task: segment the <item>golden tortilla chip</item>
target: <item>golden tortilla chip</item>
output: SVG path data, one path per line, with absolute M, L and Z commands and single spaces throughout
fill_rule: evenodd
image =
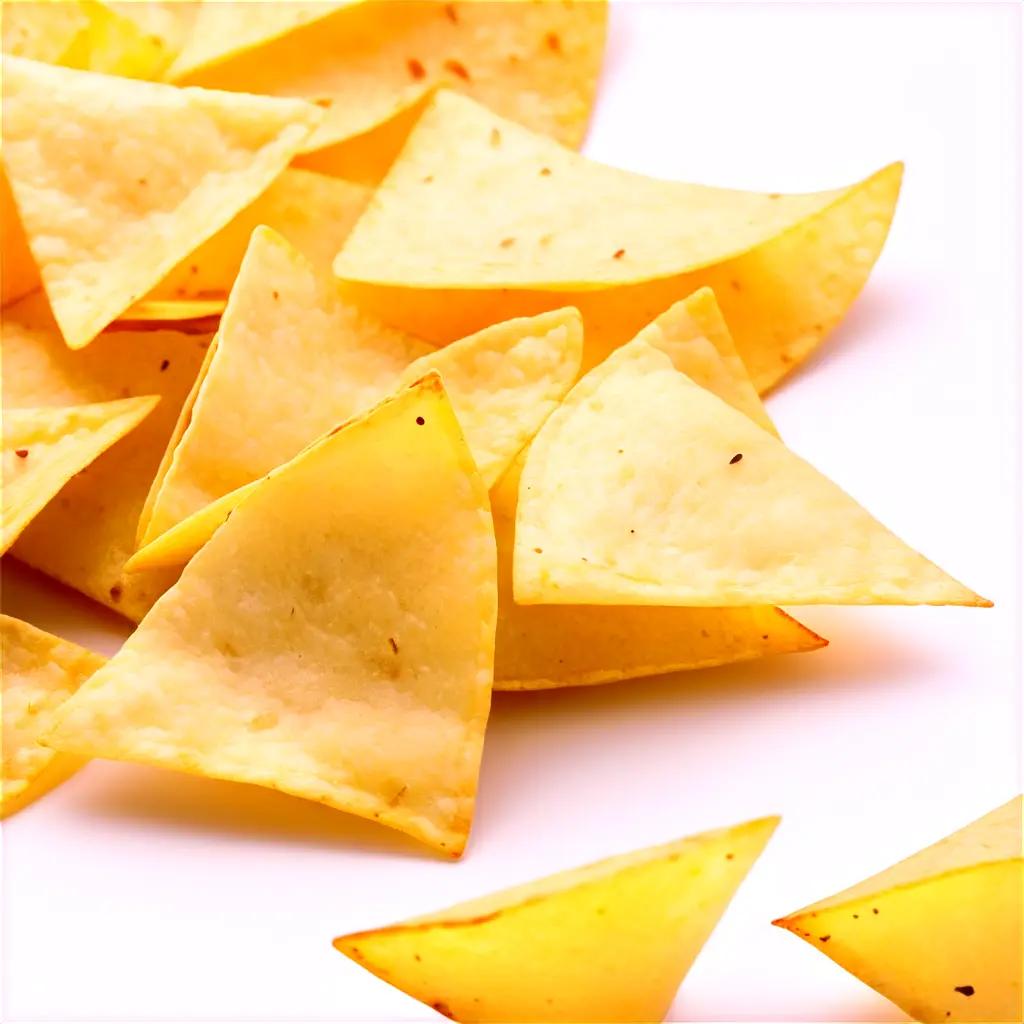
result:
M 2 775 L 0 779 L 0 818 L 13 814 L 64 781 L 84 763 L 83 759 L 55 752 L 37 743 L 37 739 L 51 727 L 54 711 L 90 676 L 103 664 L 105 659 L 94 653 L 12 617 L 0 614 L 0 647 L 2 651 Z
M 133 23 L 139 34 L 142 42 L 138 49 L 146 57 L 146 63 L 137 67 L 134 77 L 146 77 L 157 78 L 163 75 L 181 49 L 189 35 L 197 14 L 203 5 L 199 0 L 146 0 L 142 2 L 135 0 L 103 0 L 103 6 L 121 18 Z M 121 70 L 120 74 L 130 74 Z
M 514 560 L 514 598 L 522 603 L 625 604 L 716 606 L 763 604 L 989 604 L 895 537 L 838 487 L 737 410 L 678 371 L 664 353 L 638 339 L 620 349 L 582 379 L 539 432 L 528 453 L 519 491 Z
M 6 176 L 0 166 L 0 237 L 2 241 L 2 251 L 0 255 L 0 297 L 4 306 L 18 299 L 39 287 L 41 283 L 38 270 L 29 247 Z
M 70 348 L 81 348 L 185 258 L 270 185 L 319 121 L 318 111 L 309 104 L 237 94 L 222 94 L 71 70 L 16 58 L 6 58 L 3 77 L 4 129 L 3 159 L 20 217 L 56 318 Z
M 1010 1022 L 1024 1020 L 1024 840 L 1022 836 L 1022 797 L 1017 797 L 952 835 L 864 881 L 774 923 L 799 936 L 886 997 L 915 1019 L 925 1022 Z
M 50 63 L 60 63 L 82 32 L 88 28 L 90 19 L 82 4 L 74 0 L 22 0 L 18 2 L 6 1 L 0 7 L 0 33 L 3 53 Z
M 11 552 L 17 558 L 136 621 L 177 576 L 177 570 L 124 575 L 124 564 L 134 548 L 136 526 L 147 492 L 183 402 L 209 344 L 209 336 L 195 336 L 169 330 L 106 332 L 87 348 L 75 353 L 66 347 L 41 292 L 4 310 L 2 343 L 4 410 L 32 407 L 77 405 L 147 394 L 162 396 L 156 410 L 135 430 L 66 485 L 55 500 L 28 527 Z
M 223 228 L 175 267 L 145 298 L 134 304 L 122 315 L 123 319 L 138 320 L 187 319 L 197 307 L 189 303 L 201 303 L 205 314 L 222 313 L 254 230 L 262 224 L 272 228 L 301 252 L 317 267 L 326 270 L 368 201 L 370 193 L 365 187 L 310 171 L 290 169 L 285 171 L 252 203 L 240 212 Z
M 487 496 L 438 377 L 433 375 L 311 446 L 254 488 L 111 661 L 65 707 L 47 743 L 67 752 L 134 761 L 278 789 L 376 820 L 457 857 L 461 854 L 470 828 L 492 681 L 495 604 L 494 543 Z
M 899 189 L 902 168 L 896 164 L 852 187 L 809 195 L 762 195 L 652 179 L 595 163 L 494 114 L 466 98 L 442 91 L 434 98 L 335 262 L 336 273 L 351 284 L 355 301 L 440 344 L 494 320 L 569 305 L 580 307 L 587 329 L 586 366 L 593 366 L 668 306 L 705 284 L 714 288 L 757 389 L 764 392 L 801 361 L 842 317 L 865 281 L 885 239 Z M 460 211 L 454 221 L 443 212 Z
M 400 385 L 418 379 L 434 368 L 441 372 L 464 433 L 487 485 L 493 484 L 571 386 L 578 370 L 583 338 L 578 314 L 568 310 L 498 325 L 437 352 L 418 339 L 386 327 L 341 299 L 332 280 L 319 275 L 304 257 L 268 228 L 256 230 L 220 328 L 216 349 L 201 376 L 194 402 L 185 405 L 179 425 L 180 440 L 156 477 L 139 526 L 139 551 L 128 568 L 174 565 L 197 550 L 232 507 L 227 501 L 194 521 L 188 517 L 282 464 L 325 431 L 364 411 Z M 151 550 L 145 547 L 179 524 L 183 528 Z
M 576 147 L 584 136 L 602 62 L 607 20 L 605 0 L 566 0 L 560 3 L 464 2 L 365 0 L 336 9 L 251 50 L 250 23 L 259 32 L 267 17 L 281 24 L 289 18 L 283 11 L 254 17 L 240 5 L 211 5 L 205 16 L 218 22 L 221 40 L 239 41 L 242 52 L 232 58 L 222 47 L 217 63 L 189 68 L 191 46 L 181 54 L 173 70 L 179 83 L 316 100 L 325 110 L 324 122 L 303 148 L 311 151 L 366 133 L 406 110 L 439 84 L 460 90 L 506 116 Z M 204 50 L 200 61 L 208 60 L 211 36 L 197 24 L 194 47 Z
M 40 408 L 4 409 L 2 426 L 3 444 L 2 487 L 2 539 L 0 553 L 7 552 L 28 525 L 71 479 L 115 443 L 135 428 L 153 409 L 159 400 L 157 395 L 95 404 L 60 408 Z
M 335 938 L 334 947 L 376 976 L 452 1019 L 466 1022 L 659 1021 L 666 1017 L 681 982 L 778 823 L 778 818 L 767 818 L 618 856 L 481 898 L 400 924 Z

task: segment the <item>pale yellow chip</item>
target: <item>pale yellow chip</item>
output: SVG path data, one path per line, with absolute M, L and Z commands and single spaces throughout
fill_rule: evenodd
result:
M 433 375 L 315 444 L 255 487 L 110 662 L 65 707 L 47 743 L 67 752 L 135 761 L 274 788 L 379 821 L 457 857 L 462 852 L 471 824 L 492 681 L 495 608 L 494 541 L 487 496 L 438 377 Z
M 779 819 L 767 818 L 618 856 L 481 898 L 401 924 L 343 936 L 333 941 L 336 948 L 361 966 L 445 1016 L 463 1022 L 656 1022 L 665 1018 L 679 986 L 740 885 L 773 833 Z
M 60 493 L 27 528 L 11 552 L 17 558 L 137 621 L 177 576 L 177 570 L 124 575 L 124 564 L 134 548 L 136 527 L 147 492 L 183 402 L 208 347 L 210 335 L 191 335 L 171 330 L 106 332 L 86 349 L 75 352 L 66 347 L 41 292 L 4 310 L 2 335 L 3 401 L 5 410 L 29 407 L 78 405 L 140 395 L 160 394 L 161 402 L 142 424 L 65 486 Z
M 88 28 L 90 21 L 87 11 L 78 0 L 21 0 L 17 2 L 6 0 L 0 6 L 0 33 L 3 53 L 50 63 L 60 63 L 75 43 L 80 34 Z
M 466 98 L 443 90 L 433 99 L 334 264 L 338 275 L 352 284 L 357 301 L 439 344 L 500 318 L 569 305 L 580 307 L 587 329 L 586 365 L 593 365 L 667 307 L 703 285 L 713 286 L 758 391 L 767 390 L 807 355 L 844 314 L 865 281 L 885 239 L 899 187 L 901 168 L 894 164 L 858 185 L 807 195 L 756 194 L 653 179 L 598 164 L 502 118 Z
M 335 285 L 273 231 L 261 227 L 254 235 L 219 330 L 218 341 L 192 402 L 183 409 L 176 446 L 158 474 L 139 525 L 140 552 L 130 561 L 133 569 L 173 564 L 197 550 L 231 507 L 229 501 L 193 520 L 194 514 L 280 465 L 324 432 L 362 412 L 402 384 L 408 384 L 434 369 L 440 371 L 486 485 L 494 483 L 570 387 L 579 369 L 583 335 L 577 312 L 566 310 L 497 325 L 436 352 L 420 340 L 387 327 L 340 298 Z M 182 528 L 151 549 L 146 547 L 180 523 Z
M 864 881 L 774 923 L 793 932 L 886 997 L 915 1019 L 925 1022 L 1014 1022 L 1024 1019 L 1024 838 L 1022 834 L 1022 797 L 1017 797 L 952 835 Z
M 3 520 L 0 553 L 7 552 L 27 526 L 72 478 L 133 429 L 150 413 L 159 401 L 159 396 L 147 396 L 96 404 L 58 408 L 4 409 L 2 427 L 2 485 L 0 499 Z
M 584 377 L 542 428 L 530 448 L 520 483 L 514 558 L 514 593 L 521 603 L 618 604 L 713 606 L 773 604 L 989 604 L 895 537 L 843 491 L 746 416 L 678 371 L 664 353 L 637 338 Z
M 6 58 L 3 79 L 4 126 L 3 159 L 24 229 L 61 331 L 72 349 L 84 346 L 270 185 L 318 123 L 320 113 L 308 103 L 186 89 L 51 66 L 18 58 Z
M 90 676 L 105 662 L 100 656 L 12 617 L 0 614 L 0 642 L 2 666 L 2 772 L 0 776 L 0 817 L 6 817 L 40 797 L 73 774 L 84 763 L 81 758 L 55 752 L 37 743 L 37 738 L 50 728 L 55 710 Z
M 241 5 L 214 4 L 205 17 L 218 23 L 218 40 L 197 26 L 193 44 L 175 62 L 176 81 L 208 87 L 314 99 L 324 107 L 325 119 L 305 148 L 312 151 L 368 132 L 400 114 L 440 84 L 454 88 L 533 129 L 577 147 L 583 140 L 602 62 L 607 22 L 607 4 L 602 0 L 567 0 L 558 3 L 468 2 L 365 0 L 359 3 L 326 5 L 319 17 L 281 35 L 276 32 L 291 19 L 286 11 L 253 14 Z M 252 31 L 266 33 L 266 21 L 274 21 L 273 41 L 253 47 Z M 214 48 L 220 50 L 216 63 L 203 65 Z M 237 43 L 240 53 L 232 58 L 226 51 Z M 192 61 L 189 51 L 203 51 Z

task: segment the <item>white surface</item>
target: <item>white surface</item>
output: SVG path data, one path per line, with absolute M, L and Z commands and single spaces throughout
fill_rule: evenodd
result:
M 381 924 L 608 854 L 775 811 L 784 823 L 684 984 L 672 1018 L 683 1020 L 903 1020 L 899 1012 L 815 951 L 767 922 L 891 863 L 1004 801 L 1020 787 L 1017 615 L 1020 438 L 1018 417 L 1019 185 L 1019 10 L 1012 5 L 732 6 L 631 3 L 614 11 L 607 72 L 588 149 L 596 157 L 653 174 L 763 190 L 808 190 L 852 181 L 897 157 L 908 161 L 905 188 L 892 236 L 865 294 L 822 354 L 769 402 L 786 439 L 913 543 L 997 603 L 996 609 L 815 609 L 800 616 L 833 640 L 825 652 L 721 671 L 579 691 L 497 698 L 488 740 L 474 835 L 463 863 L 443 863 L 402 836 L 321 807 L 254 789 L 99 762 L 12 821 L 5 827 L 3 1019 L 429 1020 L 436 1016 L 332 951 L 333 935 Z M 118 643 L 118 622 L 35 577 L 7 565 L 6 609 L 108 652 Z

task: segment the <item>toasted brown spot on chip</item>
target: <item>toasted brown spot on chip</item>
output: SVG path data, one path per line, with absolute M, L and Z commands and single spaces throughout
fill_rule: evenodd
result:
M 407 59 L 407 68 L 412 78 L 418 81 L 423 79 L 426 75 L 426 70 L 421 62 L 414 58 Z
M 446 70 L 465 81 L 469 81 L 471 77 L 467 68 L 459 61 L 452 59 L 444 60 L 443 68 Z

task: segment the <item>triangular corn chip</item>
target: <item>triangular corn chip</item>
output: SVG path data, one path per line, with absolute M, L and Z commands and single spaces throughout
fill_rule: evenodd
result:
M 76 353 L 66 347 L 41 292 L 4 310 L 2 344 L 4 410 L 29 407 L 78 405 L 140 395 L 161 395 L 160 403 L 140 426 L 66 485 L 60 493 L 27 528 L 11 552 L 17 558 L 136 621 L 177 576 L 177 570 L 125 575 L 124 564 L 134 549 L 136 527 L 147 492 L 183 402 L 208 347 L 210 335 L 192 335 L 169 330 L 106 332 L 87 348 Z
M 115 657 L 68 703 L 47 743 L 67 752 L 129 760 L 278 789 L 379 821 L 458 857 L 470 829 L 492 680 L 495 599 L 493 534 L 485 491 L 436 374 L 321 440 L 259 484 L 185 570 Z
M 3 415 L 2 517 L 3 521 L 0 553 L 6 552 L 28 525 L 71 479 L 115 443 L 135 428 L 153 409 L 159 400 L 157 395 L 73 407 L 6 409 Z
M 236 94 L 228 95 L 71 70 L 16 58 L 6 59 L 3 78 L 4 127 L 3 158 L 20 217 L 57 320 L 70 347 L 81 348 L 269 186 L 318 123 L 318 110 L 305 103 Z
M 339 937 L 333 944 L 341 952 L 382 979 L 452 1019 L 467 1022 L 657 1022 L 664 1018 L 685 975 L 777 825 L 778 818 L 767 818 L 619 856 L 500 892 L 401 924 Z
M 24 296 L 40 286 L 39 273 L 27 241 L 6 175 L 0 166 L 0 238 L 2 245 L 0 256 L 0 298 L 4 306 Z
M 581 380 L 540 431 L 529 451 L 519 490 L 514 567 L 514 596 L 520 602 L 713 606 L 764 604 L 989 604 L 895 537 L 838 487 L 737 410 L 678 371 L 665 354 L 639 339 L 620 349 Z
M 55 752 L 37 743 L 37 739 L 51 727 L 54 711 L 90 676 L 105 662 L 101 656 L 6 615 L 0 615 L 0 647 L 2 651 L 2 745 L 3 769 L 0 778 L 0 817 L 4 817 L 22 808 L 65 780 L 82 765 L 83 759 Z
M 365 187 L 310 171 L 290 169 L 285 171 L 252 203 L 236 215 L 228 224 L 182 261 L 144 298 L 135 303 L 122 315 L 122 319 L 140 320 L 185 319 L 190 311 L 188 302 L 203 302 L 204 314 L 222 312 L 254 230 L 262 224 L 273 228 L 317 267 L 325 270 L 367 203 L 370 193 Z
M 90 21 L 87 11 L 78 0 L 24 0 L 20 2 L 6 1 L 0 7 L 0 18 L 2 22 L 2 50 L 4 54 L 32 59 L 48 63 L 61 63 L 81 33 L 88 28 Z
M 808 942 L 921 1022 L 1015 1022 L 1024 1019 L 1024 838 L 1022 834 L 1022 797 L 1017 797 L 931 847 L 846 890 L 775 922 Z
M 901 168 L 895 164 L 856 186 L 808 195 L 757 194 L 656 180 L 595 163 L 490 112 L 466 98 L 443 90 L 433 99 L 335 263 L 337 275 L 352 283 L 357 300 L 398 324 L 440 344 L 495 319 L 569 305 L 580 307 L 587 329 L 588 367 L 631 337 L 657 313 L 704 284 L 714 288 L 758 391 L 767 390 L 806 356 L 843 315 L 865 281 L 885 239 L 899 187 Z M 454 223 L 443 212 L 458 209 Z
M 183 408 L 178 443 L 158 474 L 139 525 L 140 547 L 149 544 L 205 507 L 283 463 L 324 432 L 370 407 L 397 387 L 439 369 L 486 484 L 493 484 L 573 383 L 579 366 L 582 338 L 578 314 L 568 310 L 494 326 L 435 353 L 419 339 L 391 329 L 341 299 L 332 280 L 319 274 L 302 255 L 266 227 L 255 232 L 221 325 L 215 350 L 200 378 L 194 402 Z M 161 546 L 132 558 L 131 568 L 167 564 L 168 551 L 180 552 L 180 533 Z M 209 513 L 187 527 L 197 539 L 188 554 L 206 539 L 199 527 L 212 521 Z
M 282 25 L 289 17 L 283 12 L 252 17 L 245 5 L 215 4 L 206 17 L 221 23 L 220 40 L 239 43 L 239 55 L 200 67 L 187 48 L 175 64 L 176 81 L 219 89 L 240 89 L 270 95 L 304 97 L 317 101 L 325 110 L 325 119 L 305 148 L 311 151 L 368 132 L 406 110 L 438 85 L 447 85 L 540 132 L 575 146 L 583 139 L 602 61 L 607 19 L 605 0 L 567 0 L 561 3 L 445 2 L 438 0 L 365 0 L 359 3 L 325 5 L 321 16 L 253 49 L 248 25 L 261 32 L 268 18 Z M 196 29 L 194 49 L 210 52 L 210 45 Z M 225 46 L 214 42 L 225 58 Z
M 94 6 L 103 6 L 121 22 L 121 34 L 130 39 L 133 27 L 138 41 L 128 56 L 134 56 L 134 66 L 123 66 L 117 73 L 134 77 L 158 78 L 163 76 L 189 36 L 196 16 L 203 4 L 197 0 L 144 0 L 103 0 L 100 4 L 92 0 Z M 89 67 L 95 70 L 106 70 L 113 73 L 111 69 L 98 67 L 91 61 Z M 123 26 L 124 21 L 131 27 Z

